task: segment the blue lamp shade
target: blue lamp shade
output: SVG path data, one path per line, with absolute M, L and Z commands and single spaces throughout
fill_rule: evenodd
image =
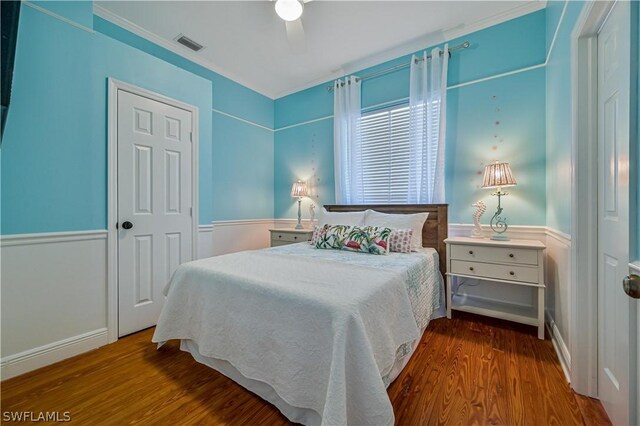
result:
M 291 191 L 291 196 L 294 197 L 305 197 L 309 195 L 308 192 L 307 186 L 305 182 L 301 180 L 296 180 L 298 181 L 294 182 Z

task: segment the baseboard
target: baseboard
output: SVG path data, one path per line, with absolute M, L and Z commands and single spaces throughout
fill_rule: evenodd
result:
M 66 339 L 2 358 L 0 362 L 0 379 L 5 380 L 40 368 L 106 345 L 108 342 L 107 329 L 103 328 Z
M 556 325 L 554 320 L 548 312 L 546 312 L 546 326 L 551 338 L 552 343 L 557 354 L 563 372 L 568 383 L 571 382 L 570 374 L 571 368 L 571 356 L 559 330 Z

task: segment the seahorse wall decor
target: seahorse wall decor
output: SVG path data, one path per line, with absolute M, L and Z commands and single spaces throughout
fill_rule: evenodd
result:
M 487 208 L 485 203 L 480 200 L 471 206 L 477 208 L 473 214 L 474 228 L 471 236 L 475 238 L 483 238 L 482 228 L 481 230 L 480 221 L 481 217 L 485 212 Z

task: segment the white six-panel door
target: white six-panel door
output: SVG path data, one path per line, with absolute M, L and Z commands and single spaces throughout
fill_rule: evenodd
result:
M 622 285 L 623 278 L 627 275 L 629 258 L 629 184 L 630 64 L 630 19 L 629 2 L 617 1 L 598 34 L 598 224 L 598 394 L 613 424 L 627 425 L 630 421 L 632 372 L 629 341 L 635 328 L 631 323 L 631 304 L 635 302 L 624 293 Z
M 118 335 L 122 336 L 155 325 L 164 302 L 163 289 L 179 264 L 192 259 L 192 181 L 191 168 L 193 151 L 191 139 L 192 112 L 122 90 L 118 90 L 117 105 L 118 192 L 117 196 L 118 212 Z

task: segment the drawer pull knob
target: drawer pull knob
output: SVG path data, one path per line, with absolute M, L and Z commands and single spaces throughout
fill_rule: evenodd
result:
M 515 272 L 514 271 L 510 271 L 510 275 L 513 276 L 515 275 Z
M 514 258 L 514 254 L 512 253 L 510 253 L 509 256 L 510 258 Z
M 297 236 L 294 236 L 294 240 L 297 240 Z
M 469 269 L 470 271 L 474 271 L 474 267 L 470 267 Z
M 278 238 L 281 239 L 282 237 L 282 235 L 279 235 Z
M 469 250 L 469 254 L 472 255 L 475 253 L 471 250 Z

